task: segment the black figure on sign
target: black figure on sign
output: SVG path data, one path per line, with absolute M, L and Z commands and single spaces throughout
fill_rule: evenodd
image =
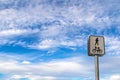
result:
M 99 41 L 98 36 L 95 40 L 95 49 L 93 49 L 94 54 L 95 53 L 97 52 L 101 53 L 102 51 L 99 46 Z
M 95 40 L 95 45 L 99 45 L 99 42 L 98 44 L 99 40 L 97 37 Z
M 97 37 L 95 40 L 95 49 L 97 50 L 99 47 L 99 39 Z

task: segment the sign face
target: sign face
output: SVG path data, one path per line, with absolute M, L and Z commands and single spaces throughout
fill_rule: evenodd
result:
M 95 56 L 96 55 L 101 56 L 105 54 L 105 46 L 104 37 L 102 36 L 90 36 L 88 40 L 88 55 L 91 56 Z

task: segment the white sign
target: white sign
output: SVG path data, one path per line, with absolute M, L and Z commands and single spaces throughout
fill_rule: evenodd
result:
M 104 37 L 102 36 L 90 36 L 88 40 L 88 54 L 89 56 L 93 56 L 97 55 L 101 56 L 105 54 L 105 46 Z

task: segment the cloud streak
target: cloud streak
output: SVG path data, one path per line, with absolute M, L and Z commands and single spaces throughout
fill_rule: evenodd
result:
M 2 62 L 2 64 L 0 64 L 0 66 L 2 69 L 1 68 L 0 73 L 7 74 L 11 74 L 11 78 L 9 79 L 16 79 L 27 78 L 31 80 L 37 79 L 36 80 L 42 79 L 49 80 L 47 79 L 54 80 L 62 79 L 64 80 L 68 79 L 69 76 L 71 76 L 71 78 L 78 77 L 81 75 L 81 76 L 86 75 L 88 75 L 92 73 L 91 70 L 93 70 L 92 65 L 91 67 L 89 64 L 85 64 L 86 62 L 82 57 L 78 57 L 68 58 L 61 60 L 62 59 L 58 60 L 54 60 L 47 62 L 32 63 L 28 61 L 23 61 L 19 62 L 19 58 L 17 61 L 13 56 L 12 60 L 8 61 L 5 61 L 5 59 L 1 61 L 0 59 L 0 62 Z M 87 67 L 88 65 L 89 65 L 89 67 Z M 21 58 L 20 59 L 21 61 Z
M 83 34 L 85 34 L 85 32 L 80 32 L 78 31 L 84 30 L 83 27 L 86 26 L 88 26 L 84 28 L 92 28 L 98 31 L 98 32 L 105 29 L 107 26 L 107 28 L 111 27 L 113 22 L 117 24 L 119 23 L 116 20 L 115 22 L 116 17 L 114 17 L 114 18 L 107 14 L 106 11 L 110 12 L 111 6 L 114 11 L 114 8 L 110 5 L 108 4 L 108 9 L 106 10 L 105 6 L 102 6 L 103 3 L 98 1 L 90 1 L 86 2 L 82 0 L 78 1 L 77 0 L 73 1 L 69 0 L 71 1 L 65 0 L 67 1 L 54 1 L 56 0 L 51 1 L 47 0 L 43 1 L 39 0 L 33 1 L 32 0 L 28 1 L 29 0 L 19 1 L 21 0 L 13 1 L 14 0 L 9 1 L 5 0 L 7 1 L 0 1 L 2 2 L 1 5 L 5 7 L 4 8 L 0 10 L 0 26 L 1 24 L 0 31 L 0 35 L 10 36 L 19 35 L 23 34 L 22 35 L 34 32 L 36 30 L 37 30 L 36 33 L 41 37 L 37 40 L 42 42 L 39 43 L 42 44 L 44 40 L 45 39 L 47 38 L 51 40 L 54 38 L 54 41 L 58 43 L 62 36 L 62 38 L 64 38 L 62 42 L 65 40 L 70 40 L 68 39 L 72 37 L 68 35 L 70 35 L 77 36 Z M 113 3 L 118 6 L 118 4 L 117 2 Z M 109 3 L 113 2 L 112 0 L 108 2 Z M 69 42 L 72 40 L 70 39 L 71 40 L 67 42 Z M 99 29 L 99 30 L 97 29 L 98 27 Z M 91 34 L 91 33 L 92 32 L 88 33 Z M 37 43 L 32 43 L 35 44 Z

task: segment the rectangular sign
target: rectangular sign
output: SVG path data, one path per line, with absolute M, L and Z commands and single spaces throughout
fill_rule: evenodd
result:
M 104 37 L 102 36 L 90 36 L 88 40 L 88 55 L 91 56 L 95 56 L 96 55 L 101 56 L 105 54 L 105 44 Z

